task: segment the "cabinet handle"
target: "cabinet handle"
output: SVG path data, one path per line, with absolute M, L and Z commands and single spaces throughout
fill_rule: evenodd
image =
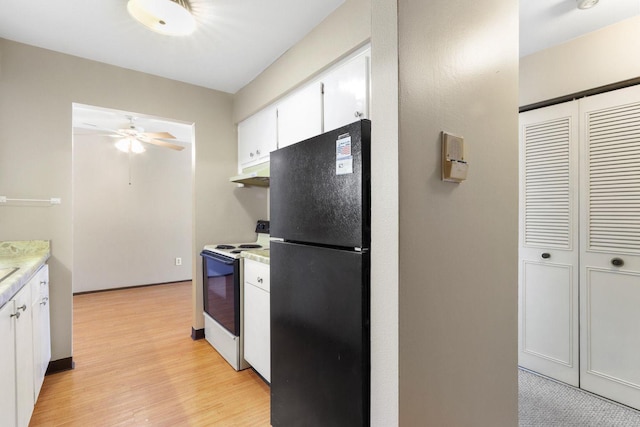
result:
M 22 310 L 23 312 L 26 311 L 27 307 L 27 305 L 25 304 L 21 305 L 23 306 L 17 307 L 17 310 Z
M 624 265 L 624 263 L 623 259 L 616 257 L 611 260 L 611 264 L 617 267 L 620 267 Z
M 47 281 L 40 281 L 40 285 L 46 285 L 47 283 Z
M 542 253 L 541 256 L 543 259 L 549 259 L 551 256 L 551 254 L 549 253 Z
M 358 111 L 355 111 L 354 114 L 354 116 L 358 118 L 363 116 L 363 113 Z
M 256 154 L 259 155 L 260 155 L 260 150 L 256 150 Z
M 254 153 L 252 151 L 250 154 L 250 157 L 254 157 Z
M 15 317 L 17 319 L 19 318 L 21 314 L 20 312 L 18 312 L 11 314 L 10 317 Z
M 257 277 L 257 282 L 259 283 L 263 283 L 263 279 L 261 277 Z
M 49 298 L 48 297 L 44 297 L 42 300 L 43 301 L 39 304 L 43 305 L 46 305 Z

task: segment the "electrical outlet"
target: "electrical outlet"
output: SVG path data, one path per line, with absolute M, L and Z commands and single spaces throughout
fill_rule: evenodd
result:
M 176 257 L 178 258 L 175 258 L 175 265 L 178 266 L 182 265 L 182 259 L 180 257 Z

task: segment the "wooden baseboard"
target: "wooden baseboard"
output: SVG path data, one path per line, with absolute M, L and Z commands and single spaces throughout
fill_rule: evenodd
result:
M 168 282 L 164 282 L 149 284 L 136 285 L 120 287 L 104 289 L 95 290 L 78 292 L 73 293 L 74 296 L 81 295 L 97 293 L 115 291 L 148 287 L 155 286 L 163 285 L 178 284 L 188 282 L 192 282 L 192 279 L 186 279 L 184 280 Z
M 202 329 L 197 329 L 197 330 L 192 327 L 191 339 L 196 340 L 204 339 L 205 337 L 204 328 Z
M 71 357 L 66 358 L 52 361 L 50 361 L 47 369 L 45 375 L 55 374 L 56 373 L 74 369 L 75 363 Z

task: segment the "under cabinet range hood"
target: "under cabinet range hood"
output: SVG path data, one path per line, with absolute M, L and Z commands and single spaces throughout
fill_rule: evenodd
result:
M 269 187 L 270 167 L 270 163 L 268 162 L 262 164 L 250 167 L 243 170 L 242 173 L 229 179 L 231 183 L 232 182 L 253 186 Z

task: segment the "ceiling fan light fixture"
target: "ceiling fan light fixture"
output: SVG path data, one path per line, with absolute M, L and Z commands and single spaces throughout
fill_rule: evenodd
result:
M 127 8 L 132 17 L 153 31 L 163 34 L 173 36 L 182 36 L 192 34 L 196 27 L 196 22 L 191 10 L 190 4 L 188 0 L 129 0 L 127 4 Z
M 146 150 L 141 143 L 137 139 L 133 138 L 123 138 L 115 143 L 115 147 L 119 150 L 125 153 L 129 153 L 129 152 L 138 154 L 143 152 Z
M 576 0 L 578 9 L 589 9 L 595 6 L 599 1 L 600 0 Z

